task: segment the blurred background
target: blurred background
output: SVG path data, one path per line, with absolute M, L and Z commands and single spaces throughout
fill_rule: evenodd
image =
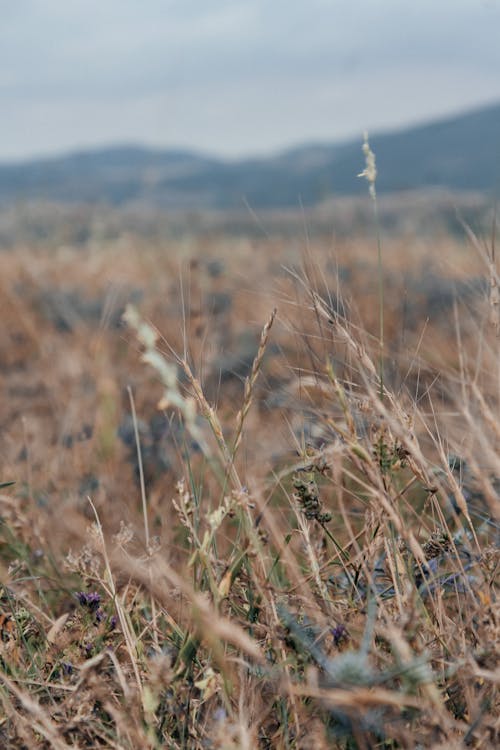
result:
M 315 0 L 299 3 L 257 0 L 160 0 L 57 1 L 23 0 L 1 3 L 0 86 L 3 119 L 0 125 L 0 210 L 35 202 L 152 209 L 241 211 L 243 217 L 252 210 L 312 208 L 332 198 L 366 193 L 366 185 L 356 177 L 363 167 L 362 132 L 368 129 L 379 165 L 378 190 L 383 193 L 430 189 L 448 206 L 443 194 L 458 193 L 453 202 L 475 208 L 486 192 L 494 193 L 499 185 L 500 71 L 500 4 L 495 0 L 422 0 L 417 4 L 392 0 Z M 3 241 L 8 240 L 3 219 Z

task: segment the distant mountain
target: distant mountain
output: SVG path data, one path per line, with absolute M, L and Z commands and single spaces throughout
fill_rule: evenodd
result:
M 123 146 L 96 150 L 8 165 L 0 165 L 0 206 L 36 201 L 122 205 L 148 205 L 165 208 L 196 209 L 241 208 L 247 201 L 253 208 L 281 208 L 314 205 L 334 195 L 357 195 L 366 190 L 366 184 L 356 176 L 364 167 L 360 139 L 339 143 L 305 145 L 287 150 L 273 157 L 229 161 L 188 152 Z M 381 193 L 437 187 L 460 191 L 496 192 L 500 186 L 500 103 L 458 116 L 394 132 L 371 135 L 370 141 L 377 158 L 377 191 Z

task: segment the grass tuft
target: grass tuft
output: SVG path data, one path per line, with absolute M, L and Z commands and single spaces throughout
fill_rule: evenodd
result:
M 384 246 L 384 299 L 374 298 L 371 280 L 377 272 L 368 243 L 354 241 L 338 250 L 332 263 L 328 243 L 312 238 L 303 277 L 288 243 L 266 238 L 262 247 L 228 244 L 214 274 L 205 257 L 215 246 L 177 248 L 190 269 L 189 294 L 171 282 L 178 258 L 168 258 L 162 248 L 22 252 L 0 261 L 10 304 L 4 329 L 13 331 L 3 372 L 3 461 L 0 499 L 0 747 L 206 749 L 496 748 L 500 740 L 500 493 L 497 274 L 492 249 L 486 252 L 472 232 L 469 239 L 484 261 L 485 284 L 435 310 L 428 277 L 410 287 L 421 265 L 438 255 L 434 246 L 427 257 L 419 238 L 405 260 L 410 269 L 407 284 L 415 299 L 399 296 L 401 246 Z M 79 296 L 99 294 L 106 317 L 66 315 L 64 331 L 49 306 L 40 306 L 45 284 L 78 284 Z M 443 238 L 441 289 L 466 288 L 473 267 L 463 247 Z M 112 309 L 120 294 L 109 291 L 103 280 L 129 285 L 120 310 Z

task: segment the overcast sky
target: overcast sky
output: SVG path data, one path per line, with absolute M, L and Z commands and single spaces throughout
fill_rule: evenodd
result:
M 336 139 L 434 118 L 500 99 L 500 0 L 146 0 L 0 0 L 0 157 L 2 161 L 114 143 L 134 142 L 160 146 L 189 147 L 227 157 L 265 153 L 304 141 Z

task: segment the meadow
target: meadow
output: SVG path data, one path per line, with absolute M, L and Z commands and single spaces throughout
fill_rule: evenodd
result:
M 77 244 L 64 230 L 34 242 L 29 235 L 0 252 L 1 325 L 0 656 L 0 746 L 7 748 L 162 748 L 204 750 L 499 747 L 500 731 L 499 489 L 500 319 L 494 237 L 482 231 L 381 231 L 382 266 L 378 267 L 376 231 L 336 233 L 325 219 L 318 231 L 301 216 L 290 233 L 261 226 L 253 234 L 212 228 L 147 237 L 132 228 L 107 238 L 91 223 Z

